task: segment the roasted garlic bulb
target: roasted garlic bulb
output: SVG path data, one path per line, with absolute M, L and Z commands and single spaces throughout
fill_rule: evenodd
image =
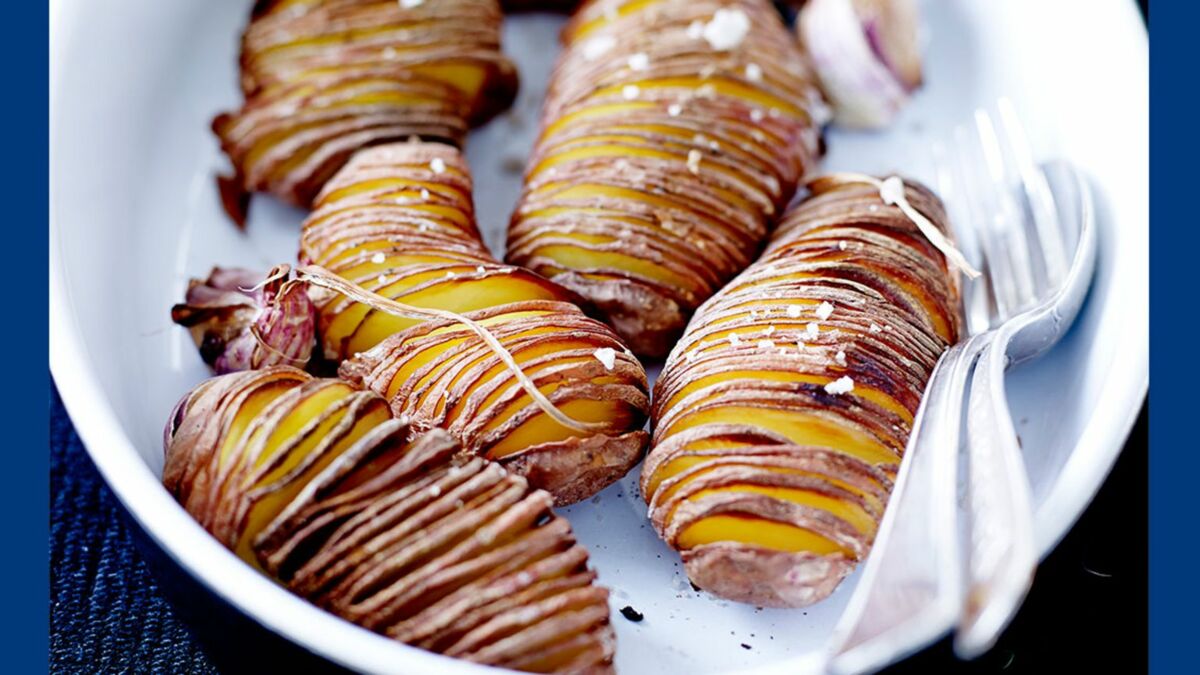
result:
M 695 308 L 753 260 L 773 223 L 819 155 L 820 97 L 804 56 L 768 0 L 592 0 L 578 8 L 563 33 L 564 46 L 545 100 L 542 132 L 527 166 L 524 191 L 510 225 L 507 258 L 575 291 L 595 304 L 637 354 L 665 356 Z
M 926 383 L 942 351 L 957 340 L 962 328 L 955 274 L 943 255 L 900 208 L 882 200 L 880 187 L 848 177 L 828 177 L 811 183 L 813 194 L 786 215 L 760 259 L 713 298 L 696 314 L 665 366 L 654 393 L 652 447 L 642 471 L 641 484 L 654 527 L 682 555 L 691 582 L 719 596 L 763 606 L 802 606 L 825 598 L 868 552 L 884 509 Z M 909 181 L 902 187 L 907 203 L 946 233 L 946 215 L 935 195 Z
M 303 368 L 308 364 L 315 342 L 316 311 L 308 295 L 308 284 L 292 278 L 289 265 L 279 265 L 263 275 L 254 271 L 234 268 L 214 268 L 207 279 L 191 279 L 184 302 L 174 306 L 171 311 L 172 321 L 189 329 L 203 359 L 219 374 L 278 365 L 289 365 Z
M 386 397 L 395 414 L 409 417 L 414 435 L 436 427 L 448 429 L 469 451 L 498 461 L 554 495 L 560 505 L 588 497 L 625 474 L 639 460 L 647 440 L 642 428 L 649 405 L 644 369 L 607 326 L 586 316 L 573 302 L 573 294 L 527 270 L 494 261 L 480 240 L 472 210 L 470 173 L 458 150 L 450 146 L 433 143 L 400 143 L 362 150 L 326 185 L 302 231 L 301 262 L 317 265 L 377 296 L 409 306 L 437 311 L 440 315 L 397 314 L 361 298 L 334 292 L 318 302 L 320 336 L 326 358 L 345 361 L 339 374 Z M 464 317 L 489 331 L 513 359 L 512 365 L 459 318 Z M 520 379 L 525 378 L 559 411 L 578 425 L 548 415 L 546 402 L 534 400 Z
M 307 207 L 323 184 L 360 148 L 416 136 L 460 143 L 469 126 L 481 123 L 512 103 L 517 83 L 514 67 L 500 52 L 501 11 L 497 0 L 277 0 L 259 2 L 242 40 L 241 81 L 245 102 L 238 111 L 218 116 L 213 126 L 237 173 L 222 183 L 227 208 L 241 222 L 248 192 L 267 191 L 296 206 Z
M 290 367 L 227 374 L 204 382 L 180 402 L 166 431 L 164 483 L 191 515 L 224 544 L 294 592 L 352 622 L 414 646 L 479 663 L 534 672 L 610 672 L 615 640 L 609 621 L 606 590 L 595 585 L 586 550 L 576 543 L 568 523 L 550 510 L 552 497 L 492 462 L 459 454 L 454 438 L 439 429 L 412 439 L 403 420 L 391 418 L 384 399 L 339 380 L 317 379 Z

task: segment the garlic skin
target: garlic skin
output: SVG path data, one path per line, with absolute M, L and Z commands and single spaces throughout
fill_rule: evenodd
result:
M 278 265 L 264 277 L 259 272 L 237 268 L 214 268 L 206 280 L 191 279 L 184 303 L 172 306 L 171 315 L 174 322 L 189 329 L 204 361 L 219 374 L 263 368 L 276 365 L 289 365 L 303 368 L 309 362 L 315 342 L 315 307 L 309 297 L 307 282 L 291 279 L 289 265 Z
M 796 26 L 798 38 L 810 55 L 823 90 L 834 109 L 834 123 L 847 128 L 876 129 L 886 126 L 908 101 L 910 95 L 921 83 L 921 67 L 917 31 L 917 10 L 915 0 L 808 0 L 799 13 Z

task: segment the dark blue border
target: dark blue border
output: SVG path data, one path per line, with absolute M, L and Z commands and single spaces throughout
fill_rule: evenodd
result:
M 5 432 L 0 438 L 4 469 L 0 473 L 0 510 L 3 536 L 4 622 L 5 667 L 6 672 L 45 672 L 48 655 L 48 434 L 50 398 L 48 366 L 48 97 L 48 5 L 25 1 L 5 7 L 4 21 L 8 28 L 0 45 L 6 76 L 3 96 L 2 157 L 0 161 L 0 185 L 3 191 L 4 273 L 7 304 L 0 327 L 4 335 L 3 371 L 7 389 L 1 396 Z
M 1200 120 L 1195 113 L 1197 44 L 1194 28 L 1200 17 L 1196 2 L 1156 2 L 1150 13 L 1151 53 L 1151 267 L 1150 516 L 1150 670 L 1155 673 L 1194 672 L 1200 609 L 1196 572 L 1200 557 L 1197 495 L 1200 491 L 1200 448 L 1195 431 L 1196 412 L 1195 323 L 1190 310 L 1195 304 L 1195 272 L 1200 261 L 1200 224 L 1196 215 L 1198 202 L 1196 137 Z

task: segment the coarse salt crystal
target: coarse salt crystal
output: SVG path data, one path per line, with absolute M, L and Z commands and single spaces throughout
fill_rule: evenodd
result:
M 823 300 L 815 311 L 816 316 L 821 320 L 826 320 L 830 317 L 834 310 L 833 305 Z
M 720 51 L 733 49 L 742 43 L 751 28 L 749 18 L 744 11 L 739 8 L 723 8 L 717 10 L 710 21 L 703 28 L 702 35 L 712 48 Z
M 705 29 L 704 23 L 699 20 L 694 20 L 689 25 L 686 33 L 689 38 L 694 40 L 702 37 Z
M 835 361 L 838 365 L 845 366 L 847 365 L 846 355 L 844 350 L 839 350 L 835 356 Z
M 480 274 L 484 274 L 486 273 L 486 269 L 482 266 L 477 266 L 476 271 L 476 272 Z
M 382 264 L 385 260 L 385 255 L 381 252 L 374 254 L 371 259 L 371 262 L 375 264 Z
M 772 349 L 776 346 L 772 340 L 765 339 L 761 340 L 757 343 L 758 348 L 763 349 Z
M 420 193 L 420 195 L 421 199 L 426 200 L 430 199 L 431 194 L 428 190 L 423 188 Z
M 430 163 L 430 167 L 432 171 L 436 174 L 441 174 L 445 171 L 446 167 L 444 160 L 441 158 L 434 158 Z
M 615 45 L 616 41 L 615 37 L 608 35 L 602 35 L 587 40 L 582 46 L 582 53 L 585 60 L 592 61 L 598 58 L 612 49 Z
M 602 348 L 599 348 L 594 351 L 594 357 L 602 363 L 606 369 L 611 371 L 615 365 L 615 361 L 616 353 L 614 349 L 609 347 Z
M 400 6 L 405 9 L 412 9 L 423 5 L 425 0 L 399 0 Z
M 788 318 L 799 318 L 802 312 L 799 305 L 789 305 L 786 310 Z
M 824 386 L 825 391 L 830 394 L 837 395 L 851 392 L 854 388 L 854 381 L 848 376 L 843 376 L 829 383 Z
M 698 174 L 700 170 L 700 164 L 702 157 L 701 151 L 694 149 L 688 151 L 687 162 L 687 169 L 693 174 Z
M 630 56 L 628 59 L 628 66 L 635 71 L 641 71 L 646 69 L 649 64 L 649 58 L 647 54 L 639 52 Z
M 843 241 L 839 241 L 837 245 L 838 249 L 842 251 L 846 251 L 848 247 L 847 242 Z
M 776 332 L 776 328 L 774 325 L 770 325 L 763 331 L 764 335 L 769 336 Z
M 877 333 L 881 331 L 881 329 L 877 324 L 873 323 L 871 323 L 869 327 L 869 331 L 872 333 Z
M 435 498 L 441 495 L 441 489 L 438 485 L 433 485 L 428 489 L 429 494 Z
M 387 284 L 389 280 L 387 276 L 388 275 L 381 274 L 378 278 L 378 282 L 382 285 Z
M 761 122 L 764 118 L 765 115 L 761 108 L 753 108 L 750 113 L 750 117 L 753 122 Z
M 623 87 L 622 92 L 623 97 L 627 100 L 634 100 L 639 96 L 640 90 L 638 86 L 630 84 Z
M 806 335 L 808 339 L 813 340 L 819 337 L 819 326 L 815 323 L 811 322 L 806 325 Z
M 761 81 L 763 74 L 762 68 L 757 63 L 749 63 L 745 68 L 745 75 L 750 81 L 757 82 Z
M 732 346 L 740 346 L 741 342 L 740 337 L 735 333 L 728 335 L 728 340 Z
M 676 117 L 680 115 L 682 111 L 682 106 L 677 103 L 668 106 L 667 111 L 669 116 Z

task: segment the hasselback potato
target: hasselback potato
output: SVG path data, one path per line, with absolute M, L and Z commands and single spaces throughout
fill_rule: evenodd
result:
M 566 504 L 589 496 L 626 473 L 640 457 L 648 437 L 641 429 L 649 406 L 644 369 L 607 326 L 584 315 L 564 289 L 529 271 L 494 261 L 480 240 L 472 211 L 470 174 L 458 150 L 437 143 L 401 143 L 361 150 L 324 188 L 302 230 L 301 261 L 317 265 L 363 289 L 406 306 L 435 309 L 442 315 L 395 314 L 362 298 L 336 293 L 318 301 L 319 329 L 325 357 L 343 363 L 339 374 L 388 398 L 395 414 L 409 417 L 414 435 L 435 427 L 447 428 L 468 450 L 503 463 Z M 567 420 L 549 415 L 546 402 L 534 399 L 520 381 L 516 370 L 455 315 L 465 316 L 491 332 L 512 357 L 521 372 Z
M 258 2 L 241 44 L 241 80 L 244 102 L 239 110 L 218 116 L 213 126 L 236 172 L 221 184 L 227 208 L 236 219 L 243 220 L 247 193 L 264 190 L 300 207 L 307 207 L 324 182 L 359 148 L 417 136 L 460 144 L 469 126 L 480 123 L 511 104 L 516 88 L 515 68 L 499 51 L 501 11 L 497 0 L 448 0 L 399 2 L 392 0 L 269 0 Z
M 883 201 L 880 187 L 853 177 L 831 176 L 811 183 L 812 194 L 786 215 L 760 259 L 700 308 L 669 358 L 654 391 L 652 446 L 640 479 L 654 527 L 669 544 L 681 552 L 691 581 L 723 597 L 765 606 L 801 606 L 824 598 L 868 551 L 880 519 L 926 383 L 941 352 L 957 340 L 962 328 L 957 280 L 942 253 L 892 200 Z M 946 216 L 937 198 L 917 183 L 900 184 L 893 178 L 888 186 L 902 189 L 909 205 L 946 233 Z
M 460 455 L 453 437 L 438 429 L 410 440 L 404 420 L 392 419 L 382 398 L 338 380 L 316 379 L 294 368 L 282 366 L 221 376 L 202 383 L 179 403 L 166 430 L 164 483 L 185 508 L 222 543 L 296 593 L 348 620 L 406 643 L 475 662 L 536 672 L 610 672 L 615 640 L 609 621 L 606 590 L 594 585 L 595 573 L 587 569 L 587 552 L 576 542 L 567 522 L 550 511 L 551 495 L 531 488 L 523 478 L 481 458 Z
M 540 273 L 592 300 L 635 352 L 648 356 L 665 356 L 694 309 L 754 259 L 774 220 L 819 156 L 820 97 L 803 55 L 768 0 L 592 0 L 577 9 L 562 35 L 566 47 L 556 66 L 542 113 L 542 131 L 527 165 L 524 190 L 508 231 L 508 260 Z

